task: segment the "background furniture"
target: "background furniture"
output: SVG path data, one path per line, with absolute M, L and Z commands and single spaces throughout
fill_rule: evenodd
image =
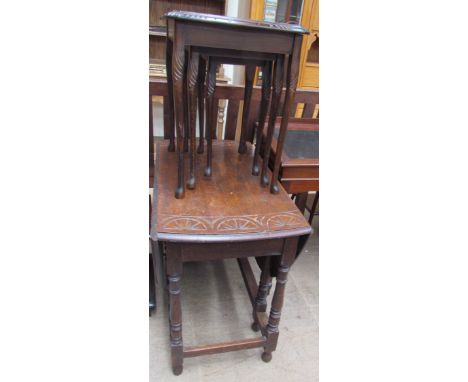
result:
M 162 76 L 166 76 L 165 70 L 166 50 L 166 21 L 163 16 L 169 12 L 175 10 L 189 11 L 206 13 L 224 15 L 226 3 L 226 0 L 149 0 L 149 52 L 150 64 L 156 74 L 159 70 Z
M 280 160 L 281 165 L 280 176 L 280 181 L 288 193 L 296 195 L 296 198 L 303 199 L 297 206 L 304 212 L 308 191 L 319 191 L 319 121 L 318 116 L 319 96 L 319 92 L 312 91 L 303 93 L 294 101 L 298 104 L 297 110 L 301 106 L 300 113 L 300 118 L 291 118 L 288 127 L 288 133 L 286 137 L 284 148 Z M 277 156 L 277 150 L 276 150 L 279 125 L 275 126 L 275 134 L 272 143 L 272 153 L 269 165 L 272 167 L 274 163 L 271 158 Z
M 296 255 L 298 237 L 311 233 L 310 226 L 280 185 L 279 195 L 272 195 L 267 189 L 259 188 L 255 178 L 251 176 L 250 171 L 253 148 L 251 144 L 247 144 L 247 154 L 238 155 L 236 143 L 231 141 L 218 141 L 213 144 L 213 150 L 218 159 L 215 163 L 212 178 L 202 178 L 197 191 L 188 193 L 185 199 L 176 200 L 172 194 L 177 181 L 173 176 L 176 166 L 176 153 L 167 151 L 168 141 L 158 143 L 155 173 L 154 200 L 151 234 L 153 253 L 157 253 L 156 246 L 161 245 L 165 260 L 164 268 L 167 276 L 170 310 L 170 332 L 172 367 L 175 375 L 183 372 L 183 358 L 259 347 L 263 347 L 262 360 L 270 362 L 272 352 L 276 349 L 279 333 L 278 329 L 284 298 L 288 271 Z M 253 308 L 253 330 L 261 330 L 261 336 L 223 343 L 193 347 L 183 346 L 180 279 L 182 275 L 184 261 L 203 261 L 225 258 L 237 258 Z M 247 256 L 271 256 L 280 258 L 276 285 L 269 316 L 266 315 L 266 298 L 269 288 L 265 281 L 269 275 L 268 260 L 264 265 L 258 288 L 247 260 Z
M 304 37 L 302 45 L 299 74 L 298 87 L 302 89 L 319 89 L 319 0 L 278 0 L 277 5 L 272 15 L 276 21 L 283 21 L 301 24 L 311 32 Z M 265 7 L 266 0 L 251 0 L 250 18 L 254 20 L 265 20 L 265 11 L 269 15 L 268 11 Z M 257 77 L 254 83 L 259 84 Z M 289 16 L 286 11 L 289 10 Z
M 292 119 L 288 127 L 288 131 L 283 152 L 281 158 L 280 182 L 287 192 L 295 196 L 297 206 L 303 212 L 305 211 L 306 203 L 309 192 L 319 192 L 319 124 L 318 119 Z M 271 151 L 272 151 L 272 157 L 276 158 L 276 139 L 273 139 Z M 275 130 L 275 137 L 278 133 L 278 127 Z M 270 168 L 272 165 L 272 161 L 270 161 Z
M 166 21 L 163 16 L 168 12 L 175 10 L 182 10 L 223 15 L 225 14 L 226 0 L 149 0 L 149 68 L 150 76 L 166 79 Z M 221 101 L 218 105 L 218 112 L 217 116 L 218 124 L 218 129 L 222 129 L 224 122 L 224 114 L 225 104 Z M 224 68 L 221 66 L 217 68 L 217 83 L 227 84 L 229 80 L 224 74 Z

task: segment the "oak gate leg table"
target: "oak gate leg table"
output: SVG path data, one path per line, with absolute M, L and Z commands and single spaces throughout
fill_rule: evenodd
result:
M 183 137 L 188 135 L 188 103 L 187 78 L 188 58 L 191 47 L 227 50 L 250 53 L 255 52 L 287 57 L 286 84 L 286 94 L 283 109 L 283 115 L 288 116 L 293 102 L 298 80 L 300 53 L 303 34 L 309 34 L 307 30 L 298 25 L 248 20 L 222 16 L 179 11 L 175 11 L 167 13 L 167 55 L 169 96 L 173 99 L 171 107 L 174 111 L 177 140 L 176 148 L 178 164 L 177 168 L 178 180 L 175 190 L 175 198 L 184 198 L 185 194 L 184 163 L 184 145 L 188 146 Z M 278 182 L 279 162 L 275 164 L 271 178 L 270 191 L 275 194 L 279 192 Z M 281 151 L 285 136 L 288 122 L 288 118 L 283 118 L 281 125 L 277 150 Z M 274 112 L 270 117 L 269 132 L 266 143 L 267 147 L 271 144 L 272 132 L 276 116 Z M 279 84 L 282 84 L 282 68 L 277 68 Z M 281 94 L 282 85 L 278 86 L 278 94 L 273 93 L 273 100 Z M 262 184 L 265 185 L 266 169 L 262 173 Z M 174 145 L 174 139 L 171 139 L 170 150 Z M 211 150 L 208 142 L 208 152 Z M 266 150 L 265 155 L 270 154 Z
M 189 192 L 184 199 L 175 199 L 172 193 L 177 181 L 173 175 L 177 168 L 176 153 L 167 150 L 169 142 L 158 142 L 155 176 L 151 232 L 153 253 L 158 253 L 158 246 L 162 249 L 169 296 L 170 343 L 173 374 L 183 373 L 183 358 L 259 347 L 263 349 L 262 360 L 269 363 L 277 346 L 280 320 L 288 272 L 296 254 L 297 242 L 301 236 L 310 234 L 312 228 L 281 186 L 277 195 L 271 194 L 268 189 L 258 187 L 258 183 L 250 172 L 254 149 L 251 144 L 247 143 L 246 154 L 239 154 L 235 141 L 213 141 L 213 152 L 218 159 L 213 164 L 213 176 L 201 178 L 196 192 Z M 253 329 L 261 332 L 256 337 L 229 342 L 198 346 L 186 346 L 183 342 L 181 299 L 182 290 L 180 285 L 184 262 L 215 260 L 237 258 L 253 308 Z M 280 258 L 277 274 L 277 280 L 269 316 L 266 312 L 266 297 L 269 290 L 269 258 Z M 259 286 L 257 286 L 247 257 L 265 257 Z M 197 166 L 198 175 L 202 174 L 202 166 Z

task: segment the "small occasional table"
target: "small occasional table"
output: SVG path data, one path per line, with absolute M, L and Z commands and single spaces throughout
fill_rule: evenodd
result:
M 218 159 L 213 164 L 213 176 L 201 178 L 197 191 L 188 193 L 184 199 L 174 199 L 173 190 L 177 181 L 173 175 L 177 168 L 176 153 L 168 151 L 168 141 L 163 141 L 157 145 L 151 235 L 154 255 L 161 248 L 169 295 L 170 346 L 173 372 L 177 375 L 183 372 L 183 358 L 259 347 L 263 349 L 262 360 L 269 363 L 277 344 L 279 333 L 278 329 L 285 292 L 288 272 L 295 258 L 299 238 L 311 232 L 311 227 L 280 185 L 278 195 L 274 195 L 264 188 L 259 188 L 256 179 L 250 172 L 254 149 L 251 144 L 247 142 L 247 153 L 238 154 L 236 141 L 217 141 L 213 143 L 213 152 Z M 180 284 L 184 262 L 215 260 L 237 258 L 253 309 L 253 330 L 261 332 L 256 337 L 229 342 L 198 346 L 186 346 L 183 342 L 182 330 L 181 289 Z M 277 275 L 277 281 L 269 315 L 265 314 L 269 287 L 269 259 L 273 257 L 280 259 Z M 258 287 L 247 258 L 255 256 L 265 258 Z M 197 166 L 198 175 L 202 174 L 202 166 Z
M 174 101 L 170 108 L 174 111 L 177 136 L 177 181 L 175 189 L 175 198 L 183 198 L 185 194 L 184 163 L 184 133 L 189 130 L 185 127 L 189 124 L 189 109 L 187 99 L 187 68 L 192 47 L 199 49 L 215 49 L 234 52 L 239 57 L 255 52 L 259 54 L 276 55 L 280 57 L 274 62 L 280 62 L 277 72 L 276 87 L 277 91 L 273 92 L 272 105 L 276 105 L 280 98 L 283 85 L 282 62 L 286 56 L 286 93 L 283 108 L 283 115 L 288 116 L 293 102 L 298 80 L 300 56 L 303 34 L 309 34 L 307 30 L 298 25 L 281 23 L 275 23 L 190 12 L 174 11 L 167 14 L 167 53 L 169 99 Z M 266 140 L 266 148 L 265 156 L 268 158 L 274 124 L 276 116 L 276 107 L 271 107 L 274 112 L 270 114 L 269 128 Z M 270 191 L 275 194 L 279 192 L 278 177 L 280 163 L 275 162 L 271 178 Z M 277 151 L 281 152 L 289 119 L 284 118 L 281 124 L 277 147 Z M 262 185 L 266 174 L 266 166 L 262 170 Z

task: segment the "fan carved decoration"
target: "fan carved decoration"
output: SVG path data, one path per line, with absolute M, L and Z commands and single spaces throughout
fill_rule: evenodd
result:
M 162 232 L 197 233 L 212 233 L 216 234 L 227 233 L 263 232 L 296 228 L 304 226 L 304 216 L 297 210 L 285 212 L 261 215 L 229 216 L 185 216 L 165 214 L 161 214 L 158 224 L 158 231 Z

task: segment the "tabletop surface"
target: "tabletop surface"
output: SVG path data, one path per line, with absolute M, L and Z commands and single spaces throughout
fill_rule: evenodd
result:
M 165 15 L 166 17 L 180 20 L 191 21 L 214 24 L 225 26 L 230 26 L 243 27 L 289 33 L 305 34 L 309 34 L 309 31 L 300 25 L 275 22 L 271 22 L 238 18 L 211 14 L 200 13 L 185 11 L 171 11 Z
M 242 241 L 297 236 L 311 233 L 310 226 L 283 188 L 276 195 L 269 193 L 269 187 L 261 187 L 259 177 L 251 175 L 253 152 L 253 146 L 249 143 L 247 154 L 237 154 L 238 143 L 233 141 L 213 141 L 213 165 L 211 179 L 203 175 L 206 156 L 197 154 L 197 183 L 195 191 L 187 189 L 183 199 L 176 199 L 174 195 L 177 179 L 177 166 L 176 153 L 167 151 L 168 141 L 158 142 L 155 175 L 151 236 L 153 240 L 185 241 L 190 242 Z M 186 160 L 186 171 L 188 171 L 188 160 Z

